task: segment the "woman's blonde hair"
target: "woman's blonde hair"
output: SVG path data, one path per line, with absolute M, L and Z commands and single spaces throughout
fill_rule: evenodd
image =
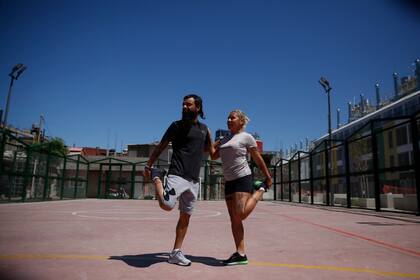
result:
M 232 113 L 236 113 L 236 114 L 242 123 L 243 125 L 242 124 L 242 129 L 244 129 L 250 120 L 244 112 L 238 109 L 236 109 L 231 112 Z

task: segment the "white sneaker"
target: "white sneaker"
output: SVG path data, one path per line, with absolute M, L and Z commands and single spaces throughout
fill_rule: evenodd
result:
M 178 250 L 176 251 L 172 251 L 169 255 L 168 263 L 175 264 L 182 266 L 189 266 L 191 265 L 191 261 L 185 257 L 181 251 L 182 250 Z

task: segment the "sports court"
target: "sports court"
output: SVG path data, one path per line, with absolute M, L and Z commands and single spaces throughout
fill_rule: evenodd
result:
M 178 211 L 167 212 L 161 211 L 155 200 L 109 200 L 84 199 L 49 202 L 5 204 L 0 205 L 0 269 L 0 279 L 227 279 L 420 279 L 420 216 L 372 212 L 298 205 L 289 203 L 261 201 L 255 210 L 245 222 L 245 238 L 249 265 L 225 267 L 219 261 L 228 257 L 235 250 L 227 210 L 223 201 L 199 201 L 183 246 L 183 251 L 193 262 L 190 267 L 182 267 L 166 263 L 167 253 L 172 248 Z

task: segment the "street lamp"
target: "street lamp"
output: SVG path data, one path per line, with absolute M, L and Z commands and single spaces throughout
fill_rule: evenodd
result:
M 331 87 L 328 81 L 325 77 L 321 77 L 319 81 L 319 82 L 324 89 L 327 94 L 328 100 L 328 131 L 329 137 L 328 135 L 329 142 L 328 140 L 330 146 L 332 138 L 331 133 L 332 133 L 331 128 L 331 115 L 330 96 L 330 92 L 332 88 Z
M 6 127 L 7 125 L 7 120 L 9 108 L 9 103 L 12 91 L 12 88 L 14 80 L 17 80 L 19 77 L 27 67 L 23 64 L 21 63 L 17 63 L 13 68 L 10 74 L 9 75 L 11 78 L 8 94 L 7 98 L 6 105 L 5 115 L 3 123 L 3 127 Z

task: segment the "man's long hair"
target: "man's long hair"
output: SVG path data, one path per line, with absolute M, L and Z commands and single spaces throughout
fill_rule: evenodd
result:
M 202 100 L 201 97 L 195 94 L 191 94 L 187 95 L 183 98 L 184 100 L 190 98 L 194 98 L 195 104 L 195 106 L 200 108 L 199 113 L 198 111 L 199 116 L 203 119 L 205 119 L 203 108 Z

